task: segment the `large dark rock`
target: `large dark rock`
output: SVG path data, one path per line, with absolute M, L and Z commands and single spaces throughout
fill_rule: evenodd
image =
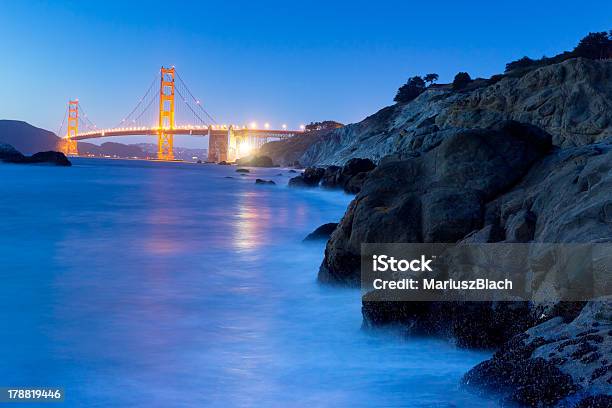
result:
M 323 282 L 334 281 L 358 285 L 360 245 L 364 243 L 409 242 L 455 242 L 483 226 L 485 219 L 484 205 L 509 189 L 522 179 L 533 164 L 544 156 L 551 148 L 551 136 L 535 127 L 514 122 L 505 122 L 493 129 L 482 129 L 463 131 L 450 136 L 426 153 L 407 160 L 384 162 L 369 173 L 360 192 L 350 205 L 335 234 L 328 243 L 318 279 Z
M 321 186 L 328 188 L 341 188 L 348 193 L 355 194 L 359 192 L 368 173 L 377 166 L 369 159 L 354 158 L 347 161 L 347 163 L 343 166 L 330 166 L 326 168 L 321 181 Z
M 310 167 L 305 169 L 305 170 L 301 175 L 294 177 L 290 179 L 288 185 L 291 187 L 317 187 L 326 169 L 320 168 Z
M 536 313 L 527 302 L 428 302 L 408 301 L 404 302 L 382 301 L 375 298 L 375 293 L 370 293 L 365 296 L 362 303 L 362 312 L 364 319 L 364 326 L 371 328 L 388 325 L 400 325 L 407 328 L 411 334 L 422 334 L 453 338 L 458 346 L 472 348 L 487 349 L 499 346 L 504 343 L 510 338 L 526 330 L 537 322 Z
M 28 157 L 23 155 L 11 146 L 5 144 L 0 146 L 0 160 L 8 163 L 21 164 L 49 164 L 59 166 L 71 166 L 71 162 L 66 157 L 63 153 L 54 151 L 40 152 Z
M 305 237 L 303 241 L 308 242 L 306 241 L 328 240 L 333 232 L 337 228 L 338 223 L 327 223 L 322 225 L 317 228 L 312 232 Z

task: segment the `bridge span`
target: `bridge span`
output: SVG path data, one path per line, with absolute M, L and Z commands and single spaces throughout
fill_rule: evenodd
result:
M 57 134 L 61 134 L 62 128 L 66 124 L 66 133 L 62 140 L 61 150 L 68 155 L 78 155 L 78 141 L 110 137 L 133 136 L 153 136 L 158 138 L 158 150 L 157 159 L 162 160 L 174 160 L 174 135 L 208 136 L 208 160 L 213 162 L 232 161 L 249 154 L 252 149 L 257 148 L 269 141 L 290 138 L 304 131 L 303 127 L 299 130 L 288 130 L 284 124 L 282 130 L 270 129 L 267 123 L 264 129 L 257 128 L 254 124 L 250 126 L 222 125 L 217 124 L 212 117 L 202 106 L 201 101 L 195 98 L 173 68 L 161 67 L 160 73 L 159 92 L 153 92 L 155 81 L 134 109 L 115 127 L 100 130 L 84 113 L 78 100 L 69 101 L 67 114 Z M 179 125 L 176 120 L 177 108 L 175 101 L 177 96 L 184 102 L 190 120 L 198 124 Z M 138 126 L 141 119 L 150 121 L 152 107 L 156 108 L 153 113 L 156 117 L 157 126 Z M 178 84 L 174 79 L 179 79 Z

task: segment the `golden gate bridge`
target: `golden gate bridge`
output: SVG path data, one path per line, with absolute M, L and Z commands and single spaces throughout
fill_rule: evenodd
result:
M 78 141 L 82 140 L 121 136 L 157 136 L 157 160 L 174 160 L 174 135 L 208 136 L 208 161 L 214 162 L 225 161 L 233 161 L 248 154 L 253 148 L 257 148 L 269 141 L 288 138 L 304 131 L 303 125 L 300 130 L 288 130 L 286 124 L 280 129 L 270 129 L 267 123 L 262 130 L 254 123 L 249 126 L 219 125 L 215 120 L 203 107 L 201 101 L 194 96 L 174 67 L 167 68 L 161 67 L 160 76 L 155 78 L 144 95 L 130 112 L 113 128 L 98 128 L 87 115 L 78 99 L 69 101 L 58 135 L 63 135 L 60 148 L 66 155 L 78 155 Z

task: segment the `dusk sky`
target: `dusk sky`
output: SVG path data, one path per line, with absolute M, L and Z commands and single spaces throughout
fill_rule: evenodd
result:
M 0 68 L 3 84 L 0 118 L 24 120 L 36 126 L 57 132 L 68 99 L 78 97 L 92 120 L 100 127 L 113 126 L 133 108 L 163 65 L 175 65 L 181 76 L 219 123 L 269 122 L 276 129 L 284 122 L 291 128 L 313 121 L 330 119 L 346 123 L 355 122 L 391 103 L 396 90 L 409 76 L 434 72 L 440 74 L 440 82 L 450 81 L 457 71 L 467 71 L 474 77 L 486 77 L 503 71 L 505 63 L 524 55 L 539 57 L 571 49 L 588 31 L 603 31 L 611 28 L 612 1 L 571 2 L 569 6 L 557 1 L 470 2 L 328 1 L 301 2 L 237 1 L 133 2 L 35 1 L 3 1 L 0 6 L 0 49 L 3 59 Z

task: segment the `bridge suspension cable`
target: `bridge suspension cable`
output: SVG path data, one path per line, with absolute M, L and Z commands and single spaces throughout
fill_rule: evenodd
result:
M 158 80 L 159 80 L 157 74 L 153 79 L 147 90 L 142 98 L 138 102 L 134 108 L 114 127 L 118 128 L 124 126 L 131 123 L 134 124 L 141 118 L 152 105 L 152 102 L 157 99 L 158 95 L 155 86 Z M 145 107 L 141 110 L 138 109 L 143 106 Z M 145 124 L 150 127 L 151 123 L 150 123 Z
M 64 128 L 64 127 L 68 113 L 69 108 L 66 105 L 65 113 L 59 128 L 56 134 L 56 135 L 61 138 L 65 135 L 61 132 Z
M 79 102 L 79 114 L 78 118 L 81 125 L 82 124 L 86 131 L 92 131 L 97 129 L 98 128 L 96 124 L 88 117 L 81 103 Z
M 204 109 L 202 105 L 200 100 L 196 98 L 190 90 L 189 88 L 184 81 L 180 76 L 178 72 L 177 71 L 176 76 L 178 78 L 180 83 L 187 93 L 191 98 L 196 105 L 212 123 L 213 124 L 217 124 L 216 120 Z M 186 104 L 187 102 L 187 98 L 183 98 L 185 102 Z

